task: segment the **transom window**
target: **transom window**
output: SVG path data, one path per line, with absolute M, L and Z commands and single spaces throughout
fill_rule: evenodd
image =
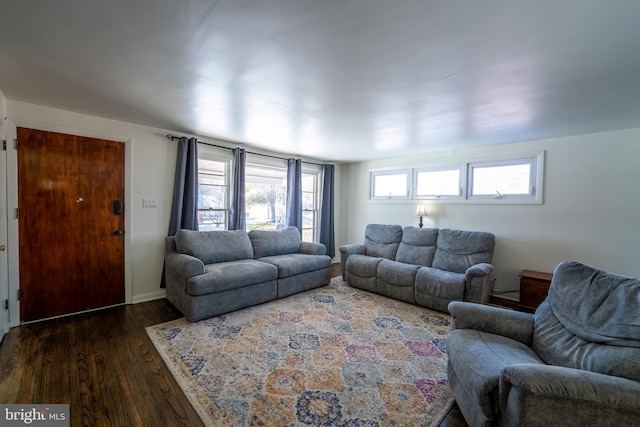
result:
M 460 166 L 454 167 L 445 167 L 416 169 L 414 175 L 414 198 L 421 199 L 462 198 L 462 182 L 461 184 L 462 175 Z
M 468 194 L 469 198 L 487 198 L 502 199 L 508 197 L 530 197 L 535 196 L 535 188 L 536 177 L 535 158 L 528 158 L 524 159 L 508 160 L 493 162 L 473 163 L 469 165 L 469 177 Z
M 371 199 L 409 199 L 410 170 L 397 170 L 395 171 L 391 171 L 371 172 Z
M 492 203 L 541 204 L 544 164 L 544 152 L 526 155 L 503 157 L 488 161 L 476 162 L 466 162 L 444 166 L 422 167 L 421 168 L 371 171 L 370 200 L 377 201 L 404 199 L 421 200 L 425 199 L 450 203 Z M 408 179 L 413 172 L 413 180 Z

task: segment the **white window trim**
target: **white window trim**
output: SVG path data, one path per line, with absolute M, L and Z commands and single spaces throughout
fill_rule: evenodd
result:
M 376 170 L 370 171 L 370 200 L 381 201 L 385 201 L 410 200 L 412 181 L 412 169 L 385 169 L 383 170 Z M 400 175 L 405 173 L 406 177 L 407 185 L 405 189 L 405 194 L 401 195 L 375 196 L 375 178 L 379 176 L 392 175 Z

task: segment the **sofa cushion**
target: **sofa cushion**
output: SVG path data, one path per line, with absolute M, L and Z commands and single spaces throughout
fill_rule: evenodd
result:
M 277 269 L 274 265 L 251 259 L 208 264 L 205 268 L 205 273 L 191 278 L 187 282 L 187 293 L 194 296 L 226 291 L 277 279 Z
M 286 254 L 260 258 L 259 260 L 274 265 L 278 271 L 278 278 L 284 278 L 322 269 L 329 268 L 331 261 L 331 257 L 324 255 L 296 254 Z
M 564 327 L 552 310 L 550 302 L 546 300 L 538 308 L 535 315 L 533 342 L 533 350 L 548 364 L 589 371 L 640 381 L 640 348 L 601 344 L 588 341 L 577 336 Z
M 398 225 L 369 224 L 365 227 L 365 238 L 364 245 L 366 255 L 373 257 L 386 258 L 394 261 L 402 236 L 402 227 Z
M 640 280 L 614 274 L 576 262 L 564 261 L 556 267 L 549 291 L 549 296 L 538 308 L 535 314 L 535 322 L 533 348 L 546 363 L 601 373 L 640 381 Z
M 353 254 L 347 258 L 347 266 L 346 268 L 348 273 L 356 275 L 360 277 L 377 277 L 377 270 L 378 264 L 385 258 L 374 257 L 358 254 Z
M 437 245 L 432 266 L 440 269 L 460 273 L 464 273 L 470 266 L 480 263 L 491 263 L 492 261 L 495 243 L 495 237 L 492 233 L 444 229 L 440 229 L 438 234 Z
M 422 267 L 416 272 L 415 284 L 416 292 L 421 292 L 441 298 L 451 300 L 463 300 L 465 285 L 465 276 L 464 274 L 441 270 L 433 267 Z
M 201 260 L 205 265 L 236 260 L 253 258 L 253 251 L 250 240 L 245 231 L 238 230 L 232 231 L 197 231 L 182 229 L 176 233 L 175 240 L 176 249 L 180 253 L 191 255 Z
M 410 226 L 403 228 L 402 238 L 396 254 L 395 260 L 404 263 L 425 266 L 431 266 L 434 258 L 438 233 L 438 228 L 421 228 Z
M 300 252 L 301 242 L 301 238 L 300 233 L 297 227 L 288 227 L 281 230 L 251 230 L 248 234 L 253 246 L 254 256 L 256 259 L 270 256 L 281 255 Z
M 549 299 L 554 313 L 564 327 L 574 334 L 589 341 L 614 345 L 640 347 L 640 280 L 614 274 L 576 262 L 565 261 L 556 266 L 549 291 Z
M 415 276 L 420 266 L 416 265 L 383 259 L 378 265 L 377 274 L 378 278 L 392 285 L 399 286 L 414 286 Z

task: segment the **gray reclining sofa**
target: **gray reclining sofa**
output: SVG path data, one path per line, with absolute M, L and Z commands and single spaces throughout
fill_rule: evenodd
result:
M 325 246 L 318 243 L 302 242 L 299 230 L 295 226 L 276 231 L 255 230 L 249 231 L 206 231 L 179 230 L 175 237 L 166 237 L 165 264 L 165 275 L 167 299 L 173 304 L 191 321 L 196 321 L 276 299 L 328 284 L 330 280 L 330 268 L 331 258 L 327 255 Z
M 448 304 L 452 301 L 468 301 L 486 304 L 489 300 L 493 284 L 492 277 L 493 268 L 491 264 L 495 245 L 495 237 L 492 233 L 431 228 L 403 227 L 399 225 L 370 224 L 365 227 L 365 238 L 363 244 L 351 244 L 340 247 L 341 257 L 342 278 L 351 286 L 448 313 Z

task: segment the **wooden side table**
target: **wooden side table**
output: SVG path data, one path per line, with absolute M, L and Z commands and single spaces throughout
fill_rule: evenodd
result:
M 520 297 L 518 307 L 521 311 L 534 312 L 541 303 L 546 298 L 553 275 L 549 273 L 526 270 L 522 270 L 520 274 Z

